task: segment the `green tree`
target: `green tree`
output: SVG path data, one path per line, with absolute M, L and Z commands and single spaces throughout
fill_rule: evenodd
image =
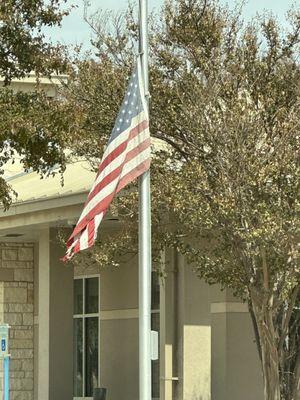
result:
M 63 17 L 69 11 L 62 11 L 60 7 L 66 0 L 54 0 L 1 0 L 0 9 L 0 74 L 4 86 L 0 91 L 0 108 L 1 112 L 0 131 L 0 202 L 6 207 L 10 205 L 12 193 L 9 186 L 3 177 L 5 165 L 9 160 L 20 159 L 25 169 L 31 168 L 42 173 L 49 173 L 52 167 L 58 163 L 64 169 L 63 138 L 58 135 L 64 130 L 65 119 L 62 114 L 57 114 L 56 100 L 48 99 L 38 86 L 35 93 L 20 93 L 12 90 L 9 86 L 13 78 L 23 78 L 33 71 L 37 77 L 66 72 L 67 64 L 64 47 L 57 45 L 53 45 L 47 42 L 43 33 L 44 28 L 60 24 Z
M 62 11 L 61 6 L 67 0 L 52 0 L 48 1 L 40 0 L 2 0 L 0 6 L 0 75 L 4 78 L 6 85 L 14 78 L 21 78 L 33 71 L 38 74 L 49 75 L 54 72 L 61 72 L 66 67 L 62 62 L 60 45 L 54 46 L 47 42 L 43 33 L 43 28 L 56 25 L 60 25 L 62 19 L 67 13 L 67 11 Z
M 300 396 L 299 285 L 299 231 L 300 135 L 299 128 L 300 70 L 298 61 L 300 36 L 300 13 L 295 9 L 290 12 L 290 32 L 284 33 L 274 18 L 268 14 L 248 24 L 243 24 L 238 10 L 231 12 L 212 0 L 179 0 L 167 2 L 160 16 L 152 16 L 150 39 L 151 130 L 153 137 L 161 140 L 164 145 L 154 152 L 152 170 L 153 236 L 154 255 L 158 258 L 162 248 L 174 247 L 184 254 L 200 278 L 211 284 L 219 283 L 224 288 L 229 288 L 249 305 L 264 378 L 264 394 L 266 400 L 299 400 Z M 99 60 L 79 62 L 66 93 L 71 108 L 75 110 L 74 121 L 77 134 L 69 143 L 77 154 L 95 162 L 94 167 L 99 160 L 99 145 L 104 145 L 110 132 L 132 63 L 132 47 L 137 35 L 137 26 L 134 20 L 134 12 L 130 9 L 127 15 L 109 18 L 97 15 L 90 22 L 96 34 L 94 43 L 98 52 Z M 117 256 L 136 251 L 137 191 L 131 191 L 125 196 L 119 197 L 112 207 L 118 214 L 123 227 L 113 240 L 100 237 L 98 246 L 78 258 L 87 257 L 103 265 L 115 262 Z M 104 21 L 109 21 L 106 29 Z

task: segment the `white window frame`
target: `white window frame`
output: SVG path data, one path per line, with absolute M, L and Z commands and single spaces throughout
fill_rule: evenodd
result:
M 74 276 L 74 280 L 83 280 L 83 294 L 82 292 L 83 300 L 83 314 L 73 314 L 73 320 L 82 318 L 83 322 L 83 344 L 82 342 L 83 348 L 83 382 L 82 380 L 83 388 L 83 393 L 85 393 L 85 372 L 86 360 L 85 341 L 86 337 L 85 332 L 85 319 L 91 317 L 98 317 L 98 386 L 100 386 L 100 274 L 87 274 L 83 275 Z M 91 313 L 85 314 L 85 280 L 90 278 L 98 278 L 98 313 Z M 74 400 L 84 400 L 93 399 L 92 397 L 85 396 L 81 397 L 73 397 Z

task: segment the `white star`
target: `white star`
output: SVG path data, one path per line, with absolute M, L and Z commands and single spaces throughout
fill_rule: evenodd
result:
M 122 111 L 123 115 L 125 113 L 125 109 L 123 109 Z
M 129 119 L 127 119 L 126 122 L 129 123 Z
M 121 119 L 120 117 L 119 122 L 122 123 L 123 121 L 122 117 Z
M 131 92 L 129 91 L 128 90 L 127 95 L 130 96 Z
M 125 105 L 129 104 L 128 103 L 127 99 L 125 102 Z

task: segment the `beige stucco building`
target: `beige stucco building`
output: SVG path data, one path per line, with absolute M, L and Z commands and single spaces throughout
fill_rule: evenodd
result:
M 102 386 L 108 389 L 107 400 L 138 400 L 138 278 L 137 261 L 134 257 L 117 269 L 108 268 L 103 270 L 94 265 L 72 267 L 64 265 L 60 260 L 64 250 L 60 244 L 58 234 L 61 229 L 70 230 L 78 217 L 94 176 L 83 162 L 78 161 L 68 165 L 64 177 L 65 186 L 61 187 L 59 175 L 41 181 L 35 172 L 24 173 L 14 166 L 7 166 L 6 178 L 20 196 L 7 212 L 0 210 L 0 321 L 11 324 L 10 338 L 11 366 L 11 400 L 64 400 L 90 397 L 94 386 Z M 221 292 L 217 286 L 209 286 L 197 278 L 182 256 L 171 249 L 164 256 L 165 280 L 158 280 L 153 274 L 152 326 L 159 331 L 160 346 L 159 360 L 153 362 L 153 398 L 164 400 L 263 400 L 261 372 L 249 314 L 246 306 L 226 291 Z M 118 229 L 118 221 L 108 217 L 102 224 L 101 232 Z M 55 85 L 45 80 L 45 88 L 55 95 Z M 18 88 L 22 88 L 22 82 L 17 82 Z

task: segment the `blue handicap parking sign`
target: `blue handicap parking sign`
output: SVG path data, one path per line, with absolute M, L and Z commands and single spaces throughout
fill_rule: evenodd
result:
M 9 325 L 7 324 L 2 324 L 4 325 L 0 325 L 0 359 L 2 359 L 4 357 L 8 356 L 9 340 Z

